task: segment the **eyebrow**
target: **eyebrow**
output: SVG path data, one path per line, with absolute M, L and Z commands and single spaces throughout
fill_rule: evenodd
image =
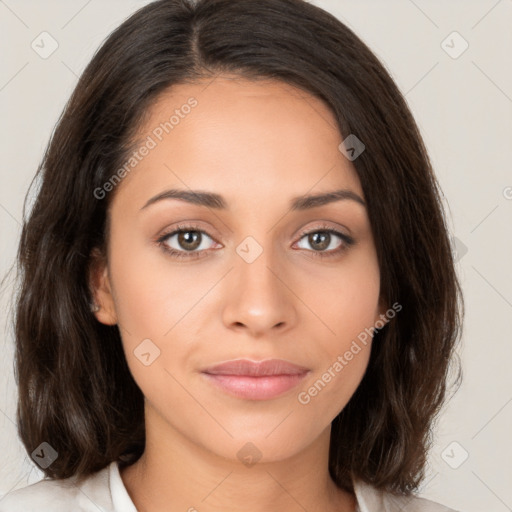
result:
M 177 199 L 192 204 L 220 210 L 227 210 L 228 206 L 227 201 L 220 195 L 215 193 L 200 191 L 173 189 L 169 189 L 158 194 L 148 200 L 141 209 L 142 210 L 157 202 L 168 199 Z M 290 209 L 293 211 L 301 211 L 329 204 L 337 201 L 346 200 L 352 200 L 366 207 L 366 203 L 359 195 L 352 191 L 347 189 L 340 189 L 331 192 L 300 196 L 293 198 L 290 202 Z

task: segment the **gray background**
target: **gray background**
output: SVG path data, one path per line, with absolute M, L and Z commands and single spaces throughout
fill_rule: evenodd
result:
M 443 190 L 467 308 L 462 344 L 459 349 L 464 371 L 464 384 L 445 408 L 438 422 L 422 495 L 463 511 L 512 511 L 511 462 L 512 390 L 509 366 L 512 359 L 511 327 L 512 309 L 511 235 L 512 205 L 512 77 L 510 56 L 512 48 L 512 0 L 448 1 L 404 0 L 382 1 L 314 0 L 315 4 L 333 13 L 359 35 L 383 62 L 406 97 L 420 127 Z M 84 67 L 106 36 L 137 8 L 149 2 L 129 0 L 78 0 L 58 1 L 0 0 L 0 27 L 2 54 L 0 73 L 1 160 L 0 191 L 0 271 L 2 276 L 12 264 L 20 231 L 23 198 L 57 120 Z M 10 329 L 9 286 L 1 294 L 2 356 L 0 363 L 0 495 L 42 478 L 17 438 L 15 424 L 16 389 L 13 371 L 13 343 Z M 50 39 L 41 40 L 44 30 L 59 44 L 55 52 L 44 60 L 30 44 L 50 49 Z

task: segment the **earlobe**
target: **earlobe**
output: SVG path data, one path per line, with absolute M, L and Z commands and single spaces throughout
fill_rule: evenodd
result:
M 91 312 L 95 313 L 96 312 L 100 310 L 100 306 L 97 303 L 93 302 L 95 303 L 91 303 L 90 306 Z
M 93 301 L 91 305 L 91 311 L 99 322 L 108 325 L 116 325 L 117 319 L 110 280 L 108 270 L 107 260 L 98 248 L 94 248 L 91 252 L 89 270 L 89 284 Z

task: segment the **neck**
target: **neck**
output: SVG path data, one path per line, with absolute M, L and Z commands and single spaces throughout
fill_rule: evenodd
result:
M 267 512 L 271 510 L 290 512 L 321 510 L 325 512 L 353 512 L 355 508 L 355 496 L 337 487 L 331 478 L 328 469 L 330 426 L 310 445 L 284 460 L 254 462 L 253 458 L 257 458 L 256 449 L 243 442 L 238 443 L 241 449 L 246 444 L 245 450 L 237 457 L 236 450 L 232 459 L 223 457 L 194 443 L 187 436 L 169 426 L 152 421 L 145 423 L 153 426 L 146 430 L 146 445 L 144 453 L 137 462 L 121 471 L 121 476 L 126 488 L 139 512 L 181 511 L 194 512 L 212 512 L 216 511 L 231 512 L 243 510 L 247 512 Z

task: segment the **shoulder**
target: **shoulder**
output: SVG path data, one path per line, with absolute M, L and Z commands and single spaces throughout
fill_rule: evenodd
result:
M 367 483 L 360 481 L 355 481 L 354 485 L 358 506 L 357 512 L 379 512 L 383 511 L 390 512 L 459 512 L 436 502 L 416 496 L 400 496 L 377 489 Z
M 97 512 L 101 510 L 105 512 L 113 512 L 109 483 L 109 469 L 108 467 L 80 481 L 74 478 L 57 480 L 53 479 L 45 479 L 7 494 L 0 499 L 0 512 L 67 512 L 71 510 L 78 512 Z

